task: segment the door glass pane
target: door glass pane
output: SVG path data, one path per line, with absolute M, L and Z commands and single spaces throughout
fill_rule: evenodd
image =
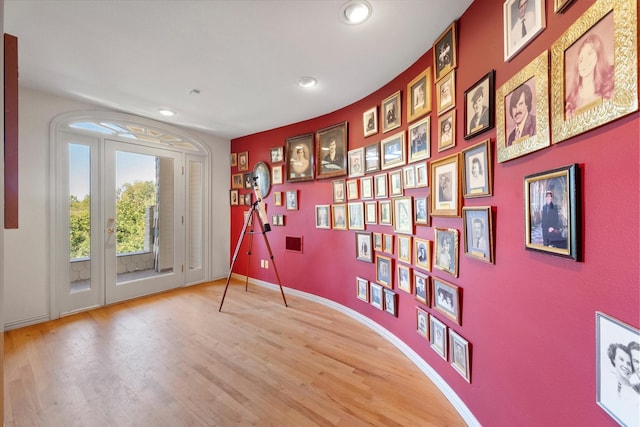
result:
M 204 209 L 203 205 L 202 164 L 199 162 L 189 161 L 189 190 L 188 188 L 189 199 L 189 269 L 196 269 L 202 268 L 203 254 L 203 213 Z
M 86 291 L 91 289 L 91 197 L 90 191 L 91 187 L 91 166 L 90 161 L 91 151 L 89 146 L 78 144 L 69 144 L 69 230 L 70 246 L 69 262 L 70 284 L 69 291 L 72 293 Z

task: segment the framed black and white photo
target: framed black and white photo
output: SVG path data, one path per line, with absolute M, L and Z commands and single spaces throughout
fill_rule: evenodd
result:
M 455 70 L 452 70 L 443 77 L 443 78 L 436 83 L 436 109 L 438 116 L 449 110 L 455 107 Z
M 382 101 L 382 132 L 384 133 L 394 129 L 400 127 L 401 123 L 401 91 L 397 91 Z
M 383 288 L 381 285 L 374 283 L 370 283 L 369 287 L 370 291 L 370 304 L 378 309 L 383 310 Z
M 431 150 L 430 141 L 430 117 L 428 116 L 415 123 L 410 125 L 408 129 L 409 149 L 409 164 L 420 160 L 429 158 Z
M 373 181 L 373 176 L 367 176 L 360 179 L 360 196 L 362 200 L 371 200 L 374 198 Z
M 373 263 L 373 247 L 372 232 L 367 232 L 359 231 L 355 233 L 356 241 L 356 259 L 362 261 Z
M 503 5 L 503 17 L 504 21 L 503 25 L 504 41 L 504 60 L 508 61 L 528 44 L 539 34 L 545 29 L 545 0 L 506 0 Z
M 389 289 L 383 289 L 384 299 L 384 311 L 391 315 L 395 317 L 398 315 L 397 311 L 398 297 L 396 293 Z
M 298 210 L 298 191 L 296 190 L 291 190 L 286 192 L 286 209 L 289 210 Z
M 429 212 L 428 199 L 425 195 L 425 197 L 414 197 L 414 217 L 416 225 L 429 225 L 429 217 L 430 219 Z
M 455 322 L 459 325 L 461 325 L 460 299 L 459 287 L 436 277 L 432 277 L 433 289 L 433 307 Z
M 426 311 L 416 306 L 416 330 L 419 335 L 428 340 L 429 338 L 429 325 L 428 320 L 429 316 Z
M 388 257 L 377 254 L 375 255 L 376 273 L 376 281 L 380 284 L 384 286 L 389 288 L 393 288 L 393 280 L 392 259 Z
M 347 210 L 345 204 L 334 204 L 330 207 L 332 207 L 332 228 L 335 230 L 347 230 Z
M 458 277 L 459 253 L 459 233 L 457 229 L 449 228 L 434 227 L 434 235 L 435 247 L 433 257 L 433 264 L 436 269 L 446 272 L 455 277 Z
M 364 136 L 367 137 L 378 133 L 378 116 L 377 105 L 368 110 L 363 113 L 363 126 Z
M 346 194 L 346 183 L 344 179 L 341 179 L 332 181 L 333 203 L 345 203 L 347 195 Z
M 467 382 L 471 383 L 469 349 L 469 344 L 467 340 L 451 329 L 449 329 L 449 352 L 451 360 L 450 362 L 453 367 Z
M 407 86 L 406 94 L 408 99 L 406 100 L 407 108 L 407 122 L 411 122 L 427 113 L 431 112 L 431 68 L 430 66 L 411 81 Z
M 492 196 L 492 167 L 491 144 L 489 138 L 462 151 L 463 173 L 463 198 L 470 198 Z
M 381 158 L 381 169 L 385 170 L 406 164 L 405 145 L 405 132 L 400 132 L 382 140 L 380 144 Z
M 434 81 L 437 82 L 449 72 L 457 67 L 457 32 L 456 23 L 454 20 L 448 27 L 436 40 L 432 47 L 434 68 Z
M 376 199 L 383 199 L 388 198 L 388 177 L 387 173 L 382 173 L 384 174 L 379 174 L 374 176 L 374 191 Z
M 393 226 L 394 232 L 412 235 L 413 233 L 413 202 L 411 197 L 398 197 L 393 199 L 392 198 L 393 208 Z
M 364 207 L 363 202 L 351 202 L 347 204 L 348 210 L 348 219 L 349 229 L 354 230 L 365 230 L 364 219 Z
M 414 237 L 414 254 L 415 266 L 420 268 L 426 271 L 431 271 L 431 241 L 416 237 Z
M 464 250 L 465 255 L 469 257 L 490 263 L 494 262 L 493 226 L 491 208 L 490 206 L 479 207 L 463 207 Z
M 284 147 L 280 146 L 279 147 L 275 147 L 270 149 L 270 155 L 271 163 L 280 163 L 284 161 Z
M 316 228 L 323 229 L 331 229 L 331 212 L 330 205 L 315 205 L 316 221 Z
M 430 318 L 430 329 L 431 333 L 430 338 L 430 345 L 433 350 L 441 357 L 445 360 L 447 360 L 447 350 L 448 348 L 447 343 L 448 329 L 446 325 L 438 319 L 432 315 Z
M 410 267 L 399 263 L 396 263 L 396 270 L 397 274 L 396 276 L 397 284 L 397 288 L 405 292 L 410 293 L 412 292 L 411 287 L 411 271 Z
M 495 71 L 492 70 L 464 92 L 464 114 L 465 126 L 464 139 L 470 139 L 494 127 L 495 119 Z
M 358 177 L 363 176 L 365 172 L 364 167 L 365 162 L 364 157 L 364 148 L 363 147 L 356 149 L 348 151 L 348 177 Z
M 459 173 L 459 154 L 457 153 L 431 162 L 430 166 L 431 170 L 431 181 L 432 185 L 431 196 L 431 216 L 448 216 L 459 217 L 461 213 L 461 195 Z
M 285 144 L 286 150 L 285 157 L 287 169 L 286 174 L 286 181 L 291 182 L 314 180 L 314 149 L 313 134 L 306 134 L 287 139 Z
M 429 288 L 429 276 L 423 273 L 414 270 L 414 295 L 415 299 L 428 306 L 430 301 Z
M 369 302 L 369 284 L 368 280 L 358 277 L 356 277 L 357 297 L 359 299 L 366 302 Z
M 455 147 L 456 143 L 455 134 L 456 125 L 455 120 L 456 114 L 455 116 L 456 110 L 451 110 L 438 118 L 438 151 L 440 152 Z
M 377 143 L 370 144 L 364 147 L 365 155 L 365 173 L 376 172 L 380 170 L 380 146 L 379 142 L 375 142 Z
M 342 122 L 317 131 L 315 136 L 316 140 L 316 157 L 317 161 L 316 170 L 316 178 L 321 179 L 347 175 L 347 169 L 348 135 L 347 126 L 347 122 Z
M 370 201 L 365 203 L 365 224 L 375 225 L 378 224 L 377 201 Z

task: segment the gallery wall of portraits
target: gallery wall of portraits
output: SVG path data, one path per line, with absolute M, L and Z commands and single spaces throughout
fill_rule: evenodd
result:
M 621 380 L 629 384 L 628 396 L 608 387 L 617 373 L 607 353 L 616 349 L 631 357 L 640 326 L 639 175 L 639 134 L 637 56 L 637 2 L 633 0 L 476 0 L 460 18 L 443 26 L 441 36 L 425 49 L 424 55 L 385 86 L 356 103 L 327 115 L 233 140 L 230 197 L 232 246 L 237 243 L 247 209 L 256 201 L 251 182 L 256 167 L 271 169 L 270 188 L 262 192 L 268 218 L 275 226 L 268 235 L 283 286 L 327 298 L 368 317 L 404 342 L 443 378 L 482 425 L 629 425 L 640 399 L 632 385 L 634 373 L 640 383 L 640 365 Z M 268 258 L 267 249 L 256 241 L 250 258 L 238 257 L 234 272 L 268 283 L 278 283 L 273 270 L 260 268 L 260 260 Z M 291 237 L 302 238 L 302 251 L 286 251 L 285 240 Z

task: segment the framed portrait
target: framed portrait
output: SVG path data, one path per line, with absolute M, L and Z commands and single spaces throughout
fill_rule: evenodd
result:
M 471 382 L 470 371 L 469 348 L 469 343 L 457 333 L 451 329 L 449 329 L 449 352 L 451 359 L 450 363 L 457 372 L 469 383 Z
M 286 156 L 287 174 L 286 181 L 291 182 L 314 180 L 314 145 L 313 134 L 306 134 L 286 139 L 285 145 L 286 149 L 285 158 Z
M 384 297 L 384 311 L 391 315 L 395 317 L 398 315 L 397 310 L 397 303 L 398 297 L 396 293 L 389 289 L 383 289 Z
M 392 264 L 392 258 L 388 257 L 377 254 L 375 255 L 376 273 L 376 281 L 380 284 L 388 288 L 392 288 L 392 271 L 393 273 Z
M 579 176 L 577 163 L 571 165 L 530 175 L 524 178 L 525 209 L 525 249 L 533 250 L 580 261 L 581 239 L 580 235 L 581 225 Z
M 244 152 L 238 153 L 238 171 L 245 171 L 249 170 L 249 165 L 248 154 L 249 156 L 248 150 Z
M 400 264 L 396 264 L 397 279 L 396 277 L 397 283 L 397 287 L 402 290 L 408 293 L 412 293 L 411 286 L 411 270 L 408 266 Z
M 420 268 L 426 271 L 431 271 L 431 241 L 415 237 L 414 240 L 414 254 L 415 266 Z
M 347 200 L 354 200 L 359 198 L 359 188 L 358 181 L 359 180 L 355 179 L 354 180 L 350 180 L 346 182 L 347 194 Z
M 429 158 L 431 150 L 430 143 L 430 118 L 429 116 L 413 124 L 408 127 L 409 149 L 409 164 L 420 160 Z
M 291 190 L 286 192 L 286 209 L 289 210 L 298 210 L 298 191 L 296 190 Z
M 391 255 L 394 253 L 394 235 L 385 233 L 384 235 L 383 233 L 383 251 Z
M 455 109 L 446 113 L 438 118 L 438 150 L 439 152 L 455 147 L 456 143 L 455 136 Z
M 506 0 L 503 5 L 504 60 L 508 61 L 528 44 L 540 33 L 545 29 L 545 0 Z
M 416 173 L 416 187 L 419 188 L 424 187 L 428 187 L 428 177 L 427 162 L 421 162 L 415 165 Z
M 549 146 L 549 132 L 548 113 L 549 107 L 548 84 L 548 51 L 545 51 L 501 86 L 496 93 L 496 106 L 497 122 L 496 141 L 498 162 L 504 162 L 536 151 Z
M 253 203 L 253 193 L 247 193 L 245 194 L 244 195 L 244 205 L 247 206 L 251 206 Z
M 378 232 L 374 232 L 373 235 L 373 240 L 374 250 L 378 251 L 382 251 L 383 249 L 383 240 L 382 233 Z
M 415 170 L 415 166 L 413 165 L 408 165 L 410 166 L 406 166 L 402 169 L 403 175 L 403 188 L 406 189 L 416 188 Z
M 436 84 L 436 105 L 437 114 L 440 115 L 449 110 L 455 107 L 455 70 L 451 70 L 441 79 Z
M 368 280 L 358 277 L 356 277 L 357 298 L 363 301 L 368 302 L 369 302 L 369 284 Z
M 237 153 L 231 153 L 230 158 L 230 166 L 233 167 L 237 167 Z
M 342 122 L 320 130 L 316 132 L 316 153 L 317 163 L 316 178 L 321 179 L 347 175 L 347 161 L 348 141 L 347 122 Z
M 428 306 L 430 301 L 429 294 L 429 276 L 418 271 L 414 271 L 414 298 L 420 302 Z
M 253 187 L 252 180 L 253 176 L 253 172 L 243 173 L 243 178 L 244 188 L 247 189 L 252 189 Z
M 431 216 L 448 216 L 459 217 L 461 212 L 461 196 L 459 178 L 459 156 L 457 153 L 431 162 L 431 178 L 432 186 L 438 186 L 432 190 L 431 198 Z
M 433 264 L 436 269 L 446 272 L 458 278 L 459 252 L 459 234 L 458 229 L 434 227 L 434 234 L 435 248 L 433 256 Z
M 275 165 L 277 166 L 272 166 L 271 170 L 272 178 L 272 184 L 276 185 L 277 184 L 283 184 L 283 165 Z
M 373 183 L 373 178 L 374 177 L 370 176 L 360 178 L 360 195 L 361 199 L 366 200 L 371 200 L 374 198 Z
M 379 174 L 374 176 L 374 190 L 376 199 L 382 199 L 388 197 L 388 182 L 387 173 L 382 173 L 384 174 Z
M 393 197 L 394 196 L 403 196 L 403 175 L 402 170 L 395 170 L 389 173 L 389 195 Z
M 638 421 L 638 406 L 640 398 L 638 392 L 640 377 L 635 364 L 640 358 L 640 330 L 601 312 L 596 312 L 596 401 L 599 406 L 620 425 L 626 426 L 637 425 Z
M 331 229 L 331 212 L 330 205 L 326 205 L 316 205 L 315 210 L 316 228 L 323 229 Z
M 429 225 L 429 218 L 428 203 L 426 195 L 425 197 L 414 197 L 414 221 L 416 225 Z
M 364 138 L 378 133 L 378 114 L 377 105 L 368 110 L 363 113 L 363 126 Z
M 364 175 L 364 148 L 363 147 L 356 149 L 348 151 L 348 177 L 359 177 Z
M 469 198 L 492 196 L 492 167 L 491 144 L 489 138 L 462 151 L 463 173 L 463 177 L 462 181 L 463 187 L 463 198 Z
M 370 202 L 365 202 L 365 224 L 368 224 L 375 225 L 378 223 L 377 218 L 378 215 L 377 210 L 377 201 L 368 201 Z
M 491 70 L 464 93 L 464 114 L 465 126 L 464 139 L 470 139 L 494 127 L 495 119 L 495 70 Z
M 377 143 L 370 144 L 364 147 L 365 155 L 365 173 L 369 173 L 376 172 L 380 170 L 380 147 L 379 142 L 375 142 Z
M 464 250 L 464 254 L 469 257 L 490 263 L 494 263 L 494 254 L 493 227 L 491 206 L 479 207 L 463 207 Z
M 270 149 L 270 155 L 271 163 L 280 163 L 284 161 L 284 147 L 280 146 L 278 147 L 274 147 Z
M 437 82 L 449 72 L 457 67 L 457 37 L 456 22 L 454 21 L 449 26 L 436 40 L 432 49 L 433 53 L 434 75 L 435 82 Z
M 338 230 L 347 230 L 347 210 L 345 204 L 334 204 L 330 207 L 332 207 L 332 228 Z
M 557 15 L 557 13 L 562 13 L 567 9 L 569 5 L 573 3 L 574 0 L 554 0 L 554 11 Z
M 430 347 L 441 357 L 445 360 L 447 360 L 447 341 L 448 329 L 446 325 L 442 322 L 432 315 L 430 318 L 430 328 L 431 332 L 430 341 Z
M 370 283 L 370 304 L 378 309 L 383 310 L 383 288 L 380 284 Z
M 426 311 L 416 306 L 416 332 L 424 338 L 427 339 L 429 338 L 429 329 L 428 319 L 429 315 Z
M 412 197 L 398 197 L 393 199 L 392 198 L 393 208 L 393 226 L 394 232 L 413 235 L 413 204 Z
M 239 194 L 238 190 L 230 190 L 230 204 L 231 206 L 235 206 L 239 205 Z
M 348 204 L 348 219 L 349 229 L 354 230 L 365 230 L 364 221 L 364 207 L 362 202 L 352 202 Z
M 346 183 L 344 179 L 340 179 L 332 181 L 333 199 L 333 203 L 344 203 L 346 200 Z
M 243 175 L 242 173 L 238 173 L 236 174 L 232 174 L 232 189 L 240 189 L 244 188 L 244 182 Z
M 281 206 L 283 205 L 282 192 L 274 192 L 274 205 L 277 206 Z
M 392 225 L 391 200 L 379 200 L 379 225 Z
M 406 92 L 408 99 L 406 100 L 407 116 L 407 122 L 411 122 L 428 113 L 431 111 L 431 67 L 428 67 L 411 81 L 407 86 Z
M 398 91 L 383 100 L 381 109 L 383 114 L 382 121 L 382 132 L 384 133 L 394 129 L 400 127 L 401 123 L 401 92 Z
M 373 252 L 372 233 L 359 231 L 355 233 L 356 241 L 356 259 L 362 261 L 373 263 Z
M 405 136 L 404 131 L 402 131 L 384 139 L 380 142 L 381 160 L 381 169 L 385 170 L 406 164 L 405 149 Z
M 637 64 L 637 38 L 625 35 L 637 35 L 637 1 L 608 0 L 595 2 L 551 47 L 551 106 L 552 142 L 557 143 L 605 124 L 638 110 Z M 585 58 L 590 58 L 589 62 L 585 64 Z
M 436 277 L 432 277 L 433 289 L 433 307 L 438 310 L 457 324 L 461 326 L 461 319 L 459 295 L 459 287 Z
M 398 261 L 401 261 L 406 263 L 411 264 L 412 258 L 412 248 L 411 243 L 412 236 L 407 236 L 397 235 L 397 257 Z

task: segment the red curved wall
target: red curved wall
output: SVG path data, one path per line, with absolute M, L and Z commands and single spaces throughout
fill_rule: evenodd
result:
M 595 403 L 595 311 L 601 311 L 634 326 L 640 327 L 639 220 L 639 122 L 637 112 L 603 127 L 509 162 L 494 165 L 493 197 L 463 200 L 464 206 L 494 206 L 495 266 L 460 256 L 460 274 L 458 278 L 435 271 L 431 274 L 462 287 L 462 326 L 455 325 L 442 315 L 435 315 L 471 343 L 472 384 L 468 383 L 415 332 L 415 307 L 421 305 L 410 295 L 399 290 L 399 318 L 395 318 L 356 298 L 355 276 L 375 281 L 375 265 L 355 260 L 355 232 L 315 229 L 314 205 L 332 203 L 331 179 L 276 185 L 267 198 L 268 216 L 278 213 L 286 215 L 286 227 L 274 227 L 269 237 L 283 285 L 328 298 L 370 317 L 410 346 L 446 380 L 483 425 L 615 425 L 614 421 Z M 458 21 L 458 67 L 456 72 L 457 146 L 440 154 L 435 148 L 435 100 L 432 115 L 432 161 L 491 137 L 495 159 L 495 128 L 468 142 L 462 139 L 464 91 L 490 70 L 496 69 L 496 89 L 547 48 L 594 2 L 577 1 L 563 14 L 553 13 L 553 1 L 546 1 L 547 28 L 508 64 L 503 61 L 502 36 L 502 0 L 476 0 Z M 524 250 L 524 221 L 523 176 L 578 162 L 582 184 L 582 263 Z M 232 152 L 249 151 L 250 168 L 259 161 L 270 163 L 269 148 L 283 146 L 286 139 L 344 121 L 349 122 L 349 149 L 362 147 L 389 135 L 380 133 L 365 139 L 362 134 L 362 113 L 399 89 L 403 91 L 403 103 L 407 83 L 432 63 L 432 51 L 428 51 L 413 65 L 386 86 L 350 106 L 318 118 L 232 140 Z M 260 269 L 260 260 L 269 258 L 261 236 L 255 237 L 248 276 L 276 284 L 274 269 Z M 462 218 L 434 218 L 430 227 L 416 226 L 415 236 L 433 240 L 433 226 L 462 229 Z M 299 191 L 299 211 L 289 211 L 273 205 L 273 191 Z M 231 239 L 233 252 L 242 227 L 245 208 L 231 207 Z M 303 255 L 285 251 L 284 236 L 303 236 Z M 247 273 L 246 241 L 233 271 L 239 274 Z M 367 230 L 392 233 L 391 226 L 367 226 Z M 406 195 L 424 195 L 425 189 L 404 190 Z M 401 129 L 407 128 L 404 108 Z

